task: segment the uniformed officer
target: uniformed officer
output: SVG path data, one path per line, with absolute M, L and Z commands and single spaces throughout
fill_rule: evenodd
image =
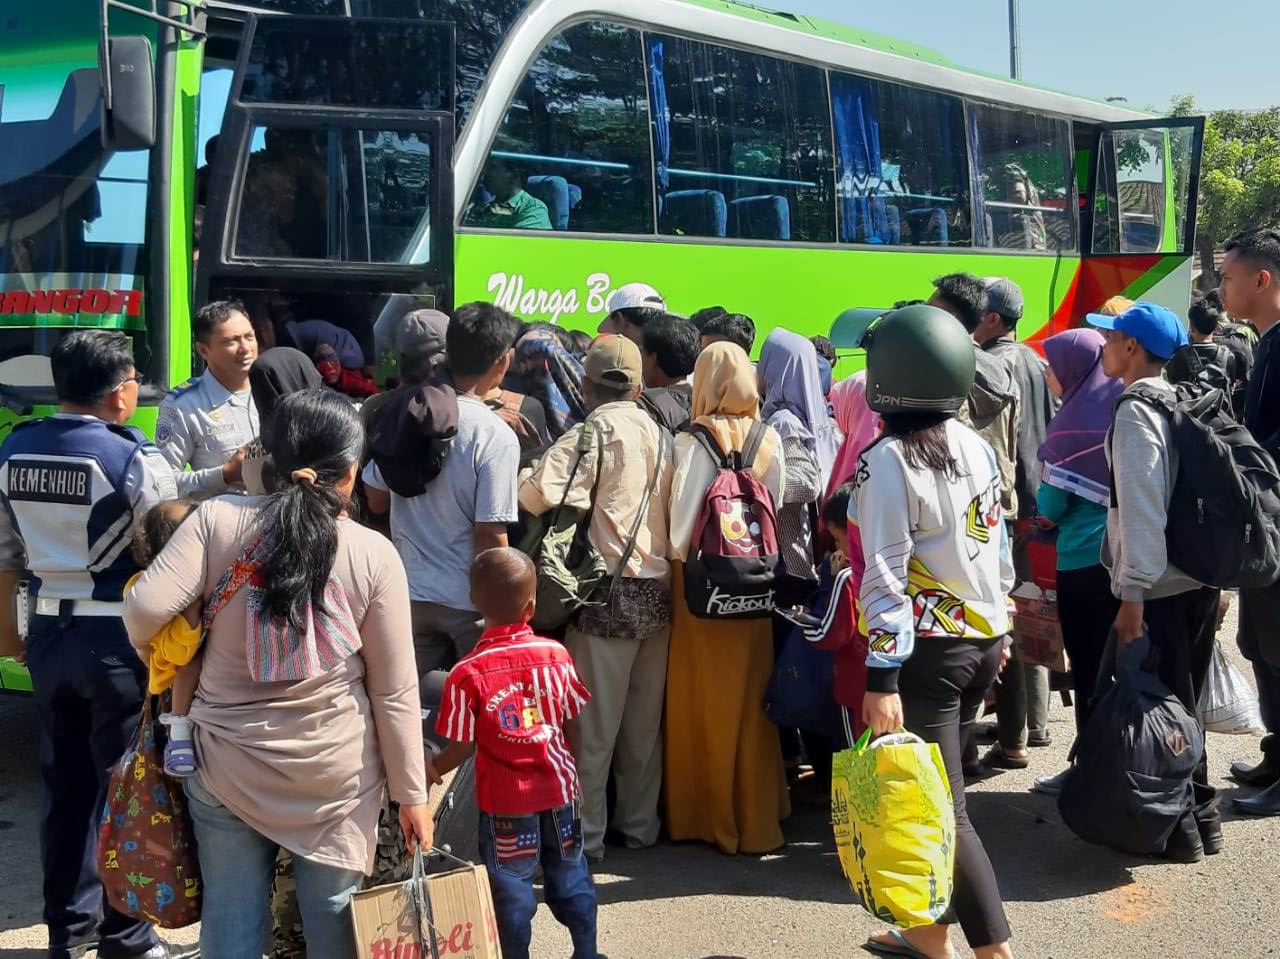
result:
M 40 726 L 42 779 L 45 791 L 41 822 L 44 910 L 51 959 L 79 956 L 96 939 L 102 959 L 167 956 L 150 924 L 119 914 L 106 903 L 96 869 L 96 828 L 111 768 L 125 751 L 135 730 L 147 684 L 146 669 L 130 645 L 120 616 L 125 582 L 138 570 L 129 548 L 135 525 L 153 505 L 176 494 L 173 473 L 157 449 L 137 430 L 124 425 L 137 408 L 139 381 L 128 336 L 115 331 L 79 330 L 67 334 L 52 351 L 51 367 L 59 402 L 58 414 L 18 426 L 0 447 L 0 606 L 5 609 L 3 645 L 11 649 L 16 639 L 11 611 L 14 585 L 27 568 L 33 595 L 25 653 Z
M 219 495 L 241 485 L 245 448 L 259 436 L 258 412 L 251 398 L 248 373 L 258 354 L 256 336 L 244 305 L 236 301 L 214 301 L 197 311 L 193 322 L 197 352 L 206 364 L 205 372 L 171 391 L 160 405 L 155 442 L 175 472 L 179 495 L 200 499 Z

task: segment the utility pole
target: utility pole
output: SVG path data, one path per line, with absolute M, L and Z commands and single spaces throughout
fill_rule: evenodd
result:
M 1020 20 L 1019 13 L 1019 0 L 1009 0 L 1009 9 L 1010 63 L 1010 76 L 1016 80 L 1021 78 Z

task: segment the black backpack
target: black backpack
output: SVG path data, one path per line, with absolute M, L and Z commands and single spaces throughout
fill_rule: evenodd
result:
M 1079 838 L 1132 854 L 1157 855 L 1164 852 L 1169 838 L 1181 818 L 1191 811 L 1194 803 L 1192 775 L 1204 752 L 1204 734 L 1197 718 L 1152 671 L 1154 653 L 1146 635 L 1116 653 L 1117 643 L 1113 633 L 1104 652 L 1093 711 L 1071 752 L 1072 766 L 1057 801 L 1065 823 Z M 1116 677 L 1111 679 L 1111 663 L 1116 665 Z
M 1280 475 L 1272 458 L 1234 418 L 1227 395 L 1198 383 L 1175 383 L 1175 396 L 1146 386 L 1124 391 L 1117 403 L 1144 402 L 1158 409 L 1169 421 L 1180 463 L 1167 513 L 1166 537 L 1169 562 L 1206 586 L 1229 589 L 1267 587 L 1280 578 Z M 1116 504 L 1115 482 L 1112 476 L 1112 506 Z
M 368 426 L 368 451 L 388 487 L 399 496 L 409 498 L 422 494 L 429 483 L 440 474 L 458 427 L 458 398 L 453 386 L 441 377 L 413 387 L 402 387 L 391 394 L 375 411 Z
M 1232 392 L 1232 375 L 1235 371 L 1235 356 L 1229 348 L 1219 343 L 1209 341 L 1201 343 L 1192 343 L 1179 348 L 1166 364 L 1166 375 L 1171 383 L 1189 383 L 1205 389 L 1217 389 L 1230 396 Z

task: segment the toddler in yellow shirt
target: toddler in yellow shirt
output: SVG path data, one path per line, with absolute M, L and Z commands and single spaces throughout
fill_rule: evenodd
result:
M 196 774 L 197 766 L 191 721 L 188 716 L 200 675 L 200 660 L 198 654 L 202 636 L 201 622 L 202 604 L 196 601 L 167 624 L 152 640 L 148 662 L 149 678 L 149 694 L 156 696 L 172 688 L 170 709 L 158 718 L 168 729 L 168 740 L 164 753 L 164 770 L 170 776 L 187 777 Z M 176 530 L 197 507 L 193 500 L 179 499 L 159 503 L 148 512 L 137 532 L 132 547 L 133 556 L 141 567 L 146 568 L 163 548 Z M 126 585 L 126 593 L 141 574 L 139 573 Z

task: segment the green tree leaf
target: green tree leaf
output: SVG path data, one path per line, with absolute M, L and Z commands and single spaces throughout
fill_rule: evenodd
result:
M 1216 284 L 1212 255 L 1228 238 L 1240 231 L 1280 225 L 1280 106 L 1259 111 L 1223 110 L 1211 113 L 1206 117 L 1197 218 L 1197 246 L 1202 271 L 1201 286 L 1207 288 Z M 1171 101 L 1170 111 L 1173 116 L 1189 116 L 1197 114 L 1193 96 L 1178 96 Z

